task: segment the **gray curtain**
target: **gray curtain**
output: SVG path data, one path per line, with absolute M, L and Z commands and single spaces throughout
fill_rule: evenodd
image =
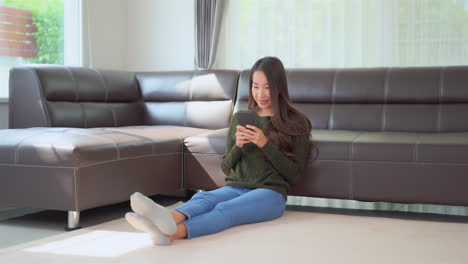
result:
M 201 69 L 203 70 L 210 69 L 215 60 L 219 36 L 219 32 L 221 27 L 223 8 L 224 10 L 224 0 L 195 0 L 195 65 L 196 69 Z

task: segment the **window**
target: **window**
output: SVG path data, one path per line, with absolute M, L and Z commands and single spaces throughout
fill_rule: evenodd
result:
M 450 65 L 468 64 L 468 0 L 385 0 L 380 1 L 370 0 L 241 0 L 227 2 L 222 28 L 215 67 L 243 69 L 249 68 L 258 58 L 269 55 L 280 57 L 286 66 L 298 68 L 325 67 L 347 68 L 352 67 L 417 66 Z
M 81 65 L 81 1 L 51 0 L 0 0 L 0 98 L 8 98 L 8 87 L 9 71 L 11 67 L 19 64 L 30 63 L 53 64 Z

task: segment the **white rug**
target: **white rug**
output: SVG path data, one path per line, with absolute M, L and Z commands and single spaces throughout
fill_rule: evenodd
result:
M 393 263 L 418 263 L 431 264 L 468 263 L 468 224 L 460 223 L 445 223 L 385 218 L 287 211 L 282 218 L 269 222 L 235 227 L 220 233 L 188 240 L 178 240 L 170 246 L 153 246 L 148 236 L 133 229 L 123 218 L 96 226 L 8 248 L 0 251 L 0 264 L 16 263 L 61 263 L 169 263 L 237 264 L 260 263 L 321 263 L 360 263 Z

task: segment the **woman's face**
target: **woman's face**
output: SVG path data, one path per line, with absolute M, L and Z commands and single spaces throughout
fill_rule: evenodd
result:
M 251 88 L 253 97 L 255 101 L 262 111 L 269 111 L 273 110 L 271 102 L 270 91 L 268 81 L 263 71 L 256 71 L 253 73 L 252 80 L 252 86 Z

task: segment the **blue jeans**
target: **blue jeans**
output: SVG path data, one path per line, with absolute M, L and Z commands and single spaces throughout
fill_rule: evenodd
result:
M 266 189 L 251 189 L 226 186 L 212 191 L 196 193 L 191 199 L 184 204 L 174 209 L 186 215 L 188 219 L 184 221 L 187 231 L 187 238 L 191 238 L 216 233 L 234 226 L 273 220 L 283 215 L 286 206 L 286 202 L 282 194 L 272 190 Z

